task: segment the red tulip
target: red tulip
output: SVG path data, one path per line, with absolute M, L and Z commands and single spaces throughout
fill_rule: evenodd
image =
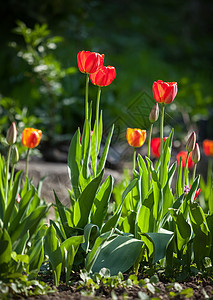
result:
M 154 98 L 156 102 L 161 103 L 169 104 L 170 103 L 173 101 L 177 93 L 177 82 L 164 82 L 161 80 L 157 80 L 157 81 L 153 83 L 153 88 L 152 86 L 153 94 Z
M 77 61 L 79 69 L 82 73 L 86 73 L 91 74 L 95 72 L 103 65 L 104 59 L 104 54 L 101 55 L 101 54 L 95 52 L 85 51 L 79 51 L 77 55 Z
M 160 157 L 160 145 L 161 141 L 159 137 L 155 138 L 152 138 L 151 143 L 151 147 L 152 155 L 156 158 Z M 168 137 L 164 137 L 163 140 L 163 144 L 165 141 Z
M 213 140 L 209 140 L 207 139 L 203 141 L 203 149 L 206 156 L 213 156 Z
M 41 139 L 42 131 L 37 129 L 31 128 L 26 128 L 23 130 L 22 137 L 22 142 L 23 146 L 25 146 L 29 148 L 35 148 L 39 144 Z
M 194 200 L 198 197 L 201 191 L 200 187 L 196 192 L 195 195 Z
M 127 142 L 128 142 L 130 146 L 135 147 L 140 147 L 144 144 L 146 137 L 146 130 L 127 128 L 127 135 L 126 133 Z
M 177 154 L 176 158 L 178 162 L 179 165 L 180 161 L 180 156 L 182 159 L 182 166 L 185 167 L 187 155 L 188 153 L 187 151 L 181 151 Z M 189 153 L 188 163 L 188 168 L 190 169 L 194 166 L 194 162 L 192 160 L 192 152 Z
M 95 85 L 103 87 L 103 86 L 107 86 L 110 85 L 115 78 L 116 76 L 116 72 L 115 68 L 111 66 L 107 66 L 107 67 L 102 65 L 95 73 L 91 74 L 90 75 L 91 82 Z

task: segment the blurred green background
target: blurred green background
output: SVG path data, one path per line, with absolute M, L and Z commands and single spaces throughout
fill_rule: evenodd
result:
M 114 122 L 119 122 L 118 116 L 127 116 L 132 106 L 141 107 L 141 118 L 137 115 L 140 127 L 148 129 L 147 117 L 150 109 L 154 104 L 152 93 L 152 85 L 155 80 L 172 81 L 178 81 L 178 94 L 174 102 L 166 108 L 166 124 L 165 133 L 169 132 L 170 128 L 175 126 L 175 138 L 177 147 L 181 147 L 181 142 L 189 130 L 195 130 L 201 143 L 204 138 L 213 139 L 213 92 L 212 77 L 213 55 L 213 18 L 213 1 L 192 0 L 186 1 L 162 1 L 152 0 L 148 1 L 120 0 L 97 1 L 75 0 L 9 0 L 2 3 L 0 17 L 1 46 L 0 51 L 0 132 L 2 140 L 11 121 L 16 121 L 20 134 L 24 127 L 29 126 L 42 129 L 44 133 L 43 143 L 44 147 L 43 153 L 46 153 L 47 146 L 58 147 L 69 142 L 70 138 L 77 128 L 82 126 L 84 118 L 84 94 L 85 76 L 78 71 L 76 58 L 78 51 L 83 50 L 95 51 L 105 54 L 105 65 L 113 65 L 117 71 L 117 77 L 110 86 L 102 89 L 101 107 L 104 111 L 104 123 L 106 128 Z M 134 127 L 134 120 L 130 118 L 125 124 L 119 123 L 124 133 L 127 127 Z M 97 88 L 90 85 L 90 99 L 95 103 Z M 157 125 L 153 134 L 158 135 Z M 45 157 L 51 161 L 51 153 Z

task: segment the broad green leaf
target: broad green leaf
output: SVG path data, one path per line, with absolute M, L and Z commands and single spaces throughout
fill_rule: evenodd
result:
M 90 131 L 91 133 L 91 128 L 90 124 L 88 120 L 85 120 L 84 129 L 83 129 L 82 148 L 82 168 L 79 175 L 79 183 L 82 191 L 84 189 L 90 181 L 90 175 L 89 164 L 90 158 L 91 140 L 91 136 Z
M 84 228 L 84 235 L 85 241 L 83 245 L 82 243 L 82 246 L 83 250 L 87 253 L 89 251 L 89 247 L 91 242 L 93 243 L 98 236 L 100 235 L 100 231 L 98 226 L 94 224 L 91 223 L 87 224 Z
M 187 244 L 191 236 L 191 228 L 187 221 L 185 219 L 183 214 L 180 210 L 174 209 L 170 209 L 170 212 L 175 222 L 176 227 L 177 245 L 179 251 L 181 251 L 183 247 Z
M 97 258 L 94 263 L 92 269 L 93 272 L 99 272 L 102 268 L 106 268 L 110 270 L 110 275 L 116 275 L 120 272 L 125 272 L 129 270 L 133 265 L 137 259 L 140 253 L 143 242 L 134 238 L 126 236 L 118 236 L 111 240 L 106 241 L 102 247 Z
M 140 154 L 138 156 L 138 160 L 139 170 L 141 174 L 142 172 L 141 189 L 141 200 L 143 204 L 144 199 L 145 199 L 148 192 L 148 180 L 149 180 L 148 176 L 149 176 L 146 164 L 144 160 Z
M 97 150 L 97 123 L 95 119 L 95 122 L 93 130 L 93 136 L 91 142 L 91 167 L 94 175 L 96 174 L 97 164 L 98 151 Z
M 154 220 L 152 214 L 154 202 L 154 196 L 152 191 L 148 196 L 147 199 L 144 200 L 144 202 L 140 208 L 138 214 L 138 226 L 139 230 L 143 233 L 149 232 L 151 228 L 149 227 L 152 226 L 153 226 Z
M 97 169 L 97 174 L 104 168 L 108 153 L 110 145 L 111 140 L 113 133 L 114 129 L 114 125 L 113 125 L 110 132 L 109 133 L 107 137 L 106 143 L 105 144 L 104 149 L 99 161 Z
M 102 233 L 107 232 L 114 228 L 116 228 L 117 225 L 122 212 L 122 207 L 124 200 L 129 193 L 134 188 L 138 181 L 138 180 L 136 177 L 135 179 L 130 182 L 130 183 L 124 191 L 122 195 L 122 200 L 119 207 L 118 207 L 116 212 L 114 214 L 104 225 L 101 231 Z
M 66 233 L 66 238 L 70 237 L 69 236 L 69 231 L 68 233 L 65 225 L 69 225 L 74 226 L 72 225 L 74 224 L 69 224 L 67 217 L 66 213 L 66 209 L 64 205 L 61 203 L 56 194 L 54 190 L 54 192 L 56 203 L 56 204 L 60 218 L 61 223 L 64 229 L 65 235 Z
M 29 240 L 29 231 L 28 231 L 23 234 L 23 235 L 13 242 L 12 247 L 14 251 L 18 254 L 24 254 L 28 240 Z
M 94 201 L 92 213 L 91 218 L 91 222 L 101 228 L 108 211 L 108 207 L 109 203 L 113 188 L 114 180 L 112 176 L 108 176 L 104 183 L 101 186 L 96 196 Z
M 68 165 L 70 176 L 72 186 L 74 193 L 76 201 L 80 194 L 79 180 L 79 176 L 81 169 L 81 153 L 80 134 L 80 130 L 78 129 L 72 139 L 71 142 L 68 155 Z
M 166 184 L 168 176 L 168 169 L 171 156 L 171 146 L 174 133 L 174 130 L 172 129 L 169 136 L 165 141 L 163 147 L 163 177 L 162 188 Z
M 149 257 L 152 257 L 152 263 L 156 263 L 157 262 L 161 259 L 165 257 L 166 253 L 167 246 L 169 242 L 173 236 L 174 233 L 168 231 L 164 233 L 159 232 L 157 233 L 142 233 L 141 235 L 141 239 L 143 240 L 147 247 L 149 251 Z
M 19 207 L 17 215 L 15 217 L 11 223 L 8 229 L 8 232 L 11 234 L 16 230 L 19 225 L 19 224 L 21 221 L 25 216 L 26 211 L 34 195 L 35 191 L 33 186 L 31 186 L 31 189 L 24 195 L 19 204 Z
M 62 255 L 58 240 L 56 236 L 56 232 L 53 226 L 54 225 L 50 225 L 46 232 L 45 240 L 44 244 L 45 254 L 48 255 L 50 263 L 52 267 L 53 271 L 54 282 L 56 286 L 58 286 L 61 273 L 62 265 Z
M 180 163 L 179 161 L 178 171 L 176 183 L 176 194 L 177 198 L 179 198 L 183 192 L 182 183 L 182 176 L 183 170 L 182 163 L 182 159 L 180 156 Z
M 62 255 L 62 260 L 65 267 L 66 278 L 66 282 L 67 284 L 70 278 L 70 274 L 71 272 L 74 259 L 80 245 L 80 244 L 84 242 L 84 237 L 82 236 L 74 236 L 67 239 L 62 243 L 60 247 Z
M 39 271 L 42 264 L 44 260 L 44 249 L 43 240 L 44 240 L 43 238 L 39 240 L 35 243 L 33 247 L 31 247 L 31 252 L 29 254 L 29 260 L 30 264 L 29 265 L 29 269 L 30 271 L 35 270 Z
M 10 221 L 10 218 L 14 209 L 18 192 L 20 188 L 21 179 L 22 173 L 23 171 L 21 170 L 16 174 L 13 186 L 12 193 L 11 193 L 9 198 L 10 198 L 8 205 L 5 212 L 4 222 L 4 226 L 6 230 L 8 226 L 8 222 Z
M 8 264 L 11 260 L 12 246 L 10 237 L 6 229 L 1 229 L 0 227 L 0 273 L 7 272 L 8 266 Z
M 112 233 L 112 231 L 110 231 L 102 234 L 97 238 L 93 247 L 91 251 L 87 254 L 86 258 L 85 267 L 88 273 L 89 272 L 90 272 L 93 265 L 97 257 L 101 250 L 101 248 L 104 243 L 107 239 L 111 237 Z
M 80 195 L 74 207 L 74 215 L 73 220 L 74 226 L 81 228 L 85 228 L 84 227 L 88 222 L 88 220 L 92 206 L 102 179 L 104 171 L 104 168 L 101 173 L 91 181 L 88 185 Z

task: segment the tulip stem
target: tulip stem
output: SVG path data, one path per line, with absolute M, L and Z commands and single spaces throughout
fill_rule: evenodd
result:
M 30 148 L 28 148 L 27 153 L 26 159 L 25 172 L 25 177 L 28 177 L 28 173 L 29 159 Z
M 164 118 L 165 106 L 163 102 L 162 104 L 161 119 L 160 135 L 161 142 L 160 145 L 160 150 L 161 162 L 160 177 L 160 181 L 162 187 L 163 184 L 163 134 L 164 122 Z
M 96 109 L 96 118 L 97 132 L 97 137 L 98 138 L 98 133 L 99 123 L 99 108 L 100 100 L 101 92 L 101 88 L 99 85 L 98 90 L 97 96 Z M 99 140 L 97 139 L 97 141 Z
M 192 184 L 194 181 L 196 173 L 197 163 L 195 163 L 193 171 Z
M 8 190 L 8 183 L 9 167 L 10 159 L 12 146 L 10 144 L 9 146 L 7 156 L 6 166 L 5 181 L 5 201 L 7 204 Z
M 186 185 L 186 174 L 188 167 L 189 152 L 187 152 L 187 156 L 184 169 L 183 184 L 182 182 L 183 188 L 182 186 L 184 192 L 184 188 Z
M 151 150 L 151 139 L 152 133 L 153 123 L 151 123 L 149 132 L 148 143 L 148 157 L 150 160 Z M 148 167 L 148 189 L 150 189 L 150 171 Z
M 136 164 L 136 147 L 134 147 L 133 154 L 133 172 L 135 170 Z
M 89 116 L 88 115 L 88 96 L 89 82 L 89 75 L 87 72 L 86 77 L 86 81 L 85 96 L 85 118 L 87 121 Z

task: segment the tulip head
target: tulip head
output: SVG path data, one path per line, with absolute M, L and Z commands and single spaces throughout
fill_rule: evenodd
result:
M 159 114 L 159 107 L 157 102 L 152 109 L 149 116 L 149 121 L 152 123 L 156 122 L 158 120 Z
M 195 164 L 199 162 L 200 160 L 200 151 L 198 143 L 196 143 L 194 148 L 192 152 L 192 160 Z
M 130 146 L 137 148 L 142 146 L 144 144 L 146 137 L 146 130 L 127 128 L 127 135 L 126 133 L 127 142 L 128 142 Z
M 209 140 L 207 139 L 203 141 L 203 149 L 206 156 L 213 156 L 213 140 Z
M 157 80 L 157 81 L 153 83 L 153 87 L 152 88 L 155 101 L 159 103 L 163 103 L 168 104 L 172 102 L 176 96 L 177 92 L 177 82 L 164 82 L 161 80 Z
M 15 122 L 12 122 L 11 126 L 10 127 L 7 132 L 6 140 L 9 145 L 11 145 L 15 144 L 17 136 L 17 131 Z
M 80 71 L 83 73 L 91 74 L 95 72 L 103 65 L 104 59 L 104 54 L 101 55 L 101 54 L 95 52 L 85 51 L 79 51 L 77 55 L 77 63 Z
M 93 84 L 98 86 L 102 87 L 110 85 L 115 78 L 116 76 L 116 72 L 115 68 L 111 66 L 107 66 L 107 67 L 102 65 L 95 73 L 91 74 L 90 75 L 90 79 Z
M 28 148 L 35 148 L 39 144 L 41 139 L 42 131 L 37 129 L 31 128 L 26 128 L 23 130 L 22 137 L 22 144 Z
M 193 131 L 189 137 L 186 144 L 186 149 L 189 153 L 190 152 L 194 149 L 196 141 L 196 135 L 194 131 Z
M 182 166 L 185 167 L 187 156 L 188 152 L 186 151 L 180 151 L 176 156 L 176 158 L 178 162 L 179 165 L 180 161 L 180 156 L 182 160 Z M 190 169 L 194 166 L 194 162 L 192 160 L 192 152 L 189 153 L 188 164 L 188 168 Z
M 12 149 L 11 157 L 11 161 L 14 166 L 19 160 L 19 153 L 17 148 L 15 144 Z

